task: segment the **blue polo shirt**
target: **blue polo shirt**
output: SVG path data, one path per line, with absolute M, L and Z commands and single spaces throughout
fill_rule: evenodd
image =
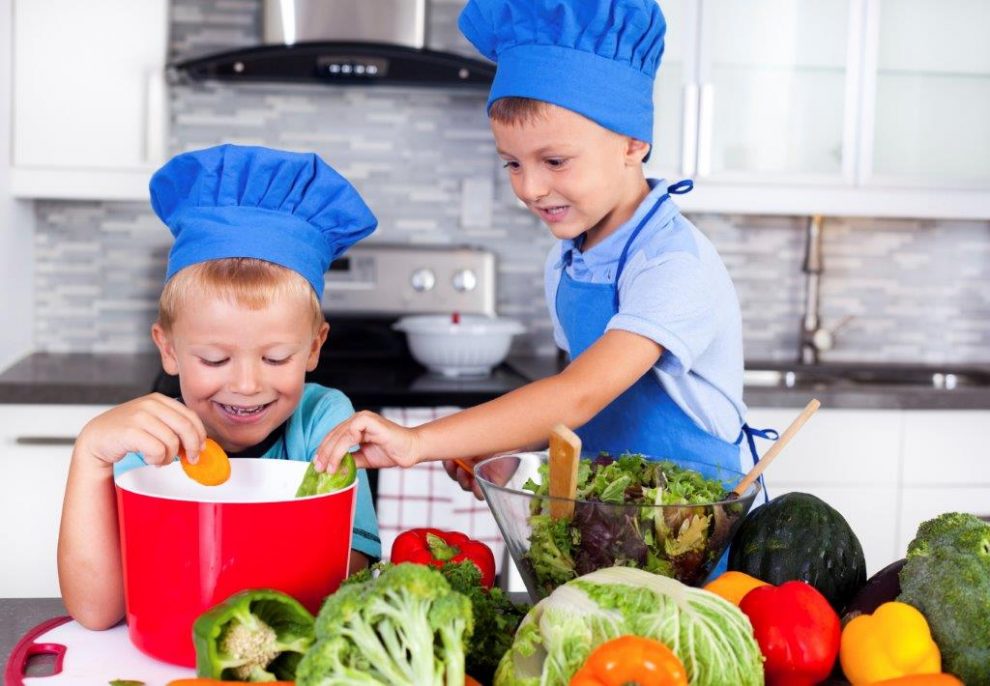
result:
M 609 322 L 605 330 L 624 330 L 649 338 L 663 347 L 663 353 L 652 371 L 671 398 L 700 428 L 728 442 L 736 442 L 747 410 L 743 402 L 743 360 L 741 315 L 737 295 L 727 270 L 711 242 L 681 214 L 671 197 L 667 199 L 631 244 L 618 284 L 619 310 Z M 573 280 L 592 283 L 614 283 L 619 260 L 626 244 L 642 218 L 665 192 L 668 185 L 664 180 L 649 179 L 651 192 L 630 219 L 604 240 L 583 254 L 575 240 L 561 240 L 551 250 L 545 265 L 545 289 L 557 345 L 569 353 L 568 344 L 556 312 L 556 292 L 564 267 Z

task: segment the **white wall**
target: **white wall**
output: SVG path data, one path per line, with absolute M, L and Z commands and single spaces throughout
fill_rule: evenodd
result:
M 10 194 L 11 91 L 12 59 L 12 0 L 0 0 L 0 371 L 31 350 L 33 335 L 33 274 L 34 262 L 33 249 L 34 215 L 32 202 L 13 199 Z

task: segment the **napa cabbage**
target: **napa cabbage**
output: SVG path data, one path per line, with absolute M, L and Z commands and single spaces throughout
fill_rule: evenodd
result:
M 637 569 L 619 566 L 601 569 L 561 585 L 531 609 L 518 628 L 511 649 L 503 656 L 496 673 L 495 686 L 550 686 L 568 683 L 596 646 L 612 638 L 629 634 L 657 639 L 667 645 L 684 663 L 691 686 L 760 686 L 764 683 L 763 660 L 749 620 L 735 605 L 708 591 L 687 586 L 676 580 Z

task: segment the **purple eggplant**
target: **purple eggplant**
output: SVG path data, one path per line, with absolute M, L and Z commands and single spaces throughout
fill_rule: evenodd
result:
M 864 614 L 871 614 L 883 603 L 896 600 L 900 592 L 899 572 L 905 564 L 906 559 L 901 559 L 880 570 L 867 580 L 865 584 L 845 607 L 842 617 L 843 626 L 855 617 Z

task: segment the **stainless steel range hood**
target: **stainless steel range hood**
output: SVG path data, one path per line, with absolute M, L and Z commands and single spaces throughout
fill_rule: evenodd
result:
M 451 53 L 426 48 L 427 0 L 264 0 L 264 44 L 183 61 L 171 65 L 174 71 L 191 79 L 217 79 L 233 81 L 274 81 L 358 85 L 380 84 L 434 86 L 489 86 L 494 75 L 494 64 Z

